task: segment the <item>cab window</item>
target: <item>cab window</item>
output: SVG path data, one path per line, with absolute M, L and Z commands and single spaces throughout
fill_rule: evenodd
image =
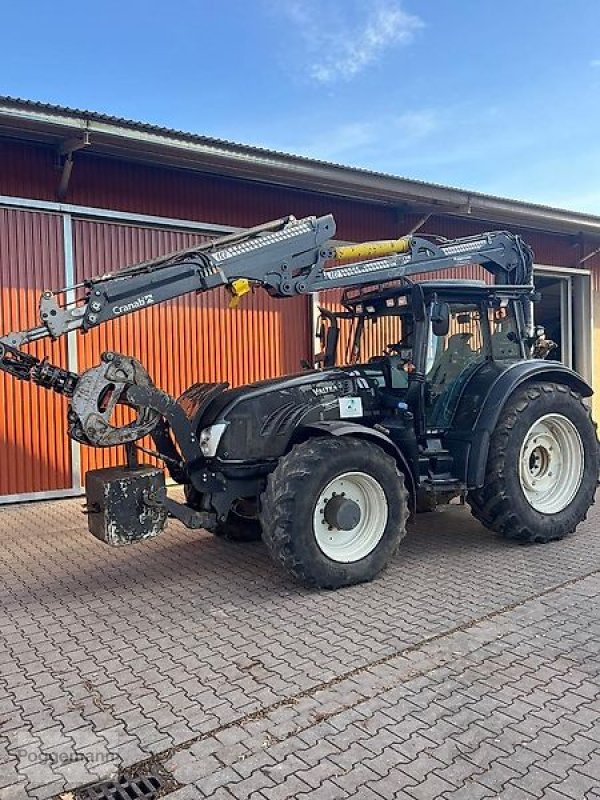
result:
M 436 336 L 429 327 L 426 363 L 426 420 L 429 428 L 442 428 L 449 424 L 462 387 L 475 366 L 485 360 L 484 337 L 482 323 L 482 310 L 478 305 L 450 304 L 449 330 L 445 336 Z
M 495 360 L 505 360 L 522 358 L 521 346 L 518 332 L 517 323 L 512 306 L 507 306 L 491 310 L 490 314 L 491 330 L 491 343 L 492 355 Z

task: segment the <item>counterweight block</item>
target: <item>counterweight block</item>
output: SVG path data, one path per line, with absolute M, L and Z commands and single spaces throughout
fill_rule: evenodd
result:
M 89 471 L 86 476 L 85 484 L 87 503 L 88 529 L 99 540 L 109 545 L 120 546 L 155 537 L 164 530 L 168 513 L 160 501 L 165 492 L 165 482 L 163 470 L 149 466 L 140 466 L 132 468 L 119 466 Z

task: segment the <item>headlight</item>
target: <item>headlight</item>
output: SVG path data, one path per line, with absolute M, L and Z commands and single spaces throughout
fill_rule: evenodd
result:
M 199 446 L 202 453 L 205 457 L 212 457 L 216 454 L 220 441 L 228 423 L 218 423 L 201 430 L 199 437 Z

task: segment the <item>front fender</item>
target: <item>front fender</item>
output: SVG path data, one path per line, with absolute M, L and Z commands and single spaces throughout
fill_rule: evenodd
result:
M 587 382 L 573 370 L 561 363 L 535 359 L 508 364 L 502 371 L 494 373 L 490 372 L 488 386 L 481 386 L 484 370 L 475 375 L 465 390 L 455 416 L 453 430 L 449 433 L 448 438 L 457 466 L 463 471 L 468 489 L 478 488 L 483 485 L 490 441 L 507 400 L 518 387 L 531 380 L 542 380 L 565 384 L 584 397 L 590 397 L 594 392 Z M 477 398 L 477 403 L 470 402 L 473 392 Z M 470 392 L 472 382 L 474 391 Z
M 338 437 L 343 436 L 352 436 L 369 440 L 374 442 L 395 459 L 406 478 L 409 495 L 409 502 L 411 510 L 416 509 L 416 478 L 407 458 L 400 448 L 387 436 L 382 432 L 359 424 L 341 420 L 315 422 L 303 427 L 301 433 L 303 439 L 311 436 L 324 434 Z

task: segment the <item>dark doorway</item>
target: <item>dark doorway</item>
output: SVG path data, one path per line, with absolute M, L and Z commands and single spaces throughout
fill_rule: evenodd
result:
M 561 361 L 567 365 L 571 365 L 571 345 L 570 324 L 568 318 L 568 311 L 569 291 L 568 278 L 560 277 L 548 277 L 536 276 L 535 282 L 536 288 L 541 295 L 541 300 L 535 304 L 534 310 L 535 324 L 544 327 L 546 339 L 551 340 L 556 345 L 546 357 L 550 360 Z

